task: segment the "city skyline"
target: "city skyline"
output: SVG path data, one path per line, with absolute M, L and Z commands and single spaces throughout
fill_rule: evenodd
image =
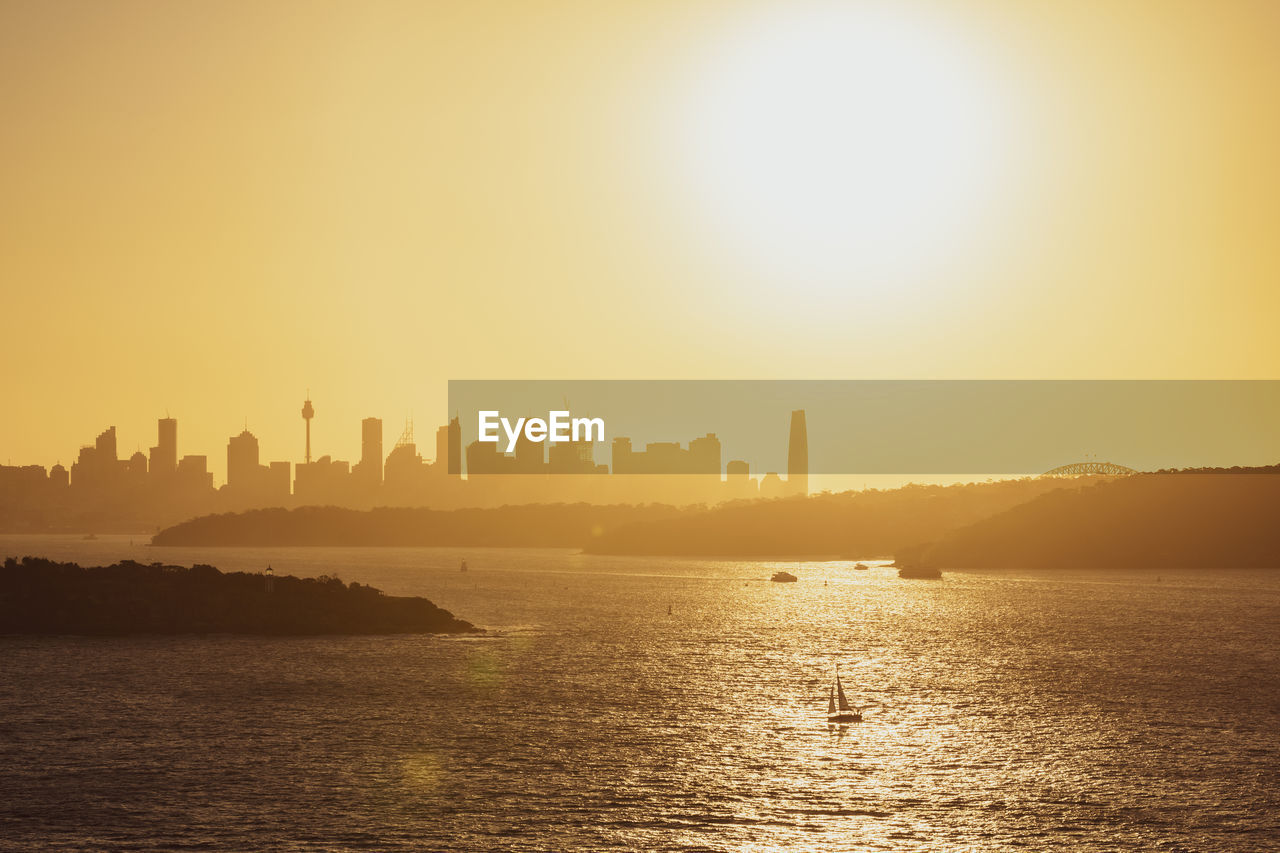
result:
M 503 453 L 493 444 L 474 440 L 464 446 L 458 417 L 435 429 L 433 458 L 420 452 L 410 420 L 390 451 L 385 453 L 383 420 L 369 416 L 360 421 L 361 456 L 354 462 L 313 450 L 311 426 L 317 412 L 309 396 L 303 404 L 302 462 L 268 459 L 248 425 L 227 439 L 224 453 L 226 476 L 219 482 L 210 468 L 210 453 L 183 453 L 178 418 L 167 416 L 156 421 L 157 443 L 147 452 L 121 453 L 115 425 L 100 431 L 92 443 L 82 444 L 70 466 L 0 465 L 0 528 L 21 530 L 147 527 L 211 513 L 261 508 L 330 505 L 357 508 L 388 506 L 452 508 L 510 502 L 683 503 L 808 494 L 807 436 L 803 410 L 792 412 L 786 478 L 773 471 L 754 472 L 747 460 L 724 460 L 715 433 L 681 442 L 655 441 L 634 450 L 629 437 L 615 436 L 611 443 L 576 441 L 543 444 L 522 438 L 512 454 Z M 596 444 L 610 449 L 609 462 L 595 459 Z
M 240 432 L 229 435 L 224 454 L 194 453 L 179 455 L 178 419 L 167 414 L 156 421 L 157 443 L 143 454 L 141 441 L 132 455 L 121 451 L 116 424 L 106 427 L 92 443 L 82 443 L 68 465 L 59 457 L 52 466 L 37 462 L 5 460 L 5 467 L 42 467 L 48 473 L 59 469 L 69 474 L 76 464 L 91 464 L 95 454 L 109 454 L 113 460 L 141 465 L 145 473 L 172 475 L 184 461 L 217 488 L 253 478 L 266 456 L 261 449 L 262 436 L 252 431 L 247 417 Z M 680 441 L 653 439 L 634 444 L 634 436 L 610 436 L 587 444 L 607 450 L 610 455 L 606 473 L 714 473 L 724 476 L 732 463 L 746 463 L 756 477 L 754 461 L 722 458 L 716 432 L 686 438 L 687 448 Z M 384 454 L 385 426 L 382 417 L 369 416 L 360 419 L 359 455 L 353 459 L 323 451 L 313 454 L 311 425 L 316 413 L 310 395 L 304 400 L 301 463 L 287 458 L 270 463 L 297 467 L 322 461 L 348 466 L 347 471 L 358 480 L 383 481 L 382 470 L 396 447 L 406 443 L 415 444 L 413 417 L 406 418 L 404 430 L 392 450 Z M 458 430 L 457 418 L 437 428 L 431 465 L 450 454 L 445 466 L 453 475 L 470 473 L 470 467 L 459 467 L 470 449 L 483 451 L 477 458 L 487 460 L 489 456 L 511 460 L 507 473 L 526 473 L 531 470 L 528 462 L 517 466 L 517 460 L 529 460 L 536 447 L 541 453 L 543 466 L 554 457 L 552 441 L 546 446 L 520 438 L 513 453 L 472 440 L 463 446 L 459 432 L 452 447 L 441 439 L 447 429 Z M 808 476 L 807 429 L 803 410 L 792 411 L 785 468 L 775 472 L 804 478 Z M 624 470 L 617 470 L 616 455 L 625 453 Z M 497 473 L 484 463 L 475 473 Z M 707 452 L 698 449 L 714 445 L 709 464 Z M 573 446 L 579 442 L 561 442 Z M 683 461 L 688 455 L 694 462 Z
M 710 0 L 684 2 L 336 0 L 0 0 L 0 266 L 5 364 L 0 369 L 0 720 L 4 721 L 0 848 L 18 850 L 688 850 L 882 853 L 886 850 L 1199 850 L 1246 853 L 1280 845 L 1280 766 L 1275 735 L 1280 643 L 1280 1 Z
M 997 378 L 1280 378 L 1279 250 L 1271 237 L 1280 225 L 1280 119 L 1272 92 L 1280 71 L 1273 4 L 1183 5 L 1160 10 L 1158 28 L 1141 6 L 1037 6 L 994 0 L 978 15 L 956 0 L 856 20 L 833 4 L 788 12 L 783 4 L 712 4 L 704 17 L 664 4 L 634 4 L 583 17 L 569 3 L 545 10 L 468 6 L 442 18 L 430 5 L 390 3 L 386 17 L 339 5 L 324 16 L 291 1 L 233 7 L 213 23 L 169 3 L 81 4 L 70 28 L 56 4 L 6 3 L 0 11 L 0 75 L 15 87 L 1 148 L 8 180 L 0 210 L 0 278 L 7 283 L 8 347 L 29 356 L 20 370 L 0 370 L 0 397 L 10 409 L 42 416 L 0 420 L 0 456 L 51 466 L 104 425 L 116 424 L 124 449 L 148 449 L 155 417 L 167 408 L 186 423 L 186 439 L 212 453 L 249 418 L 268 458 L 292 458 L 297 404 L 276 389 L 307 389 L 326 402 L 313 439 L 340 459 L 357 457 L 359 436 L 344 426 L 372 412 L 441 416 L 449 377 L 474 376 Z M 878 96 L 887 78 L 900 84 L 911 117 L 935 115 L 958 131 L 889 147 L 874 133 L 839 156 L 848 117 L 894 108 Z M 921 202 L 921 181 L 958 157 L 963 187 L 943 175 L 936 206 L 948 219 L 899 232 L 905 201 Z M 864 45 L 867 30 L 887 37 L 861 54 L 873 75 L 830 56 L 837 74 L 820 74 L 835 32 Z M 988 149 L 936 93 L 953 94 L 1001 134 Z M 741 88 L 777 70 L 777 89 L 750 114 Z M 771 128 L 791 126 L 823 141 L 805 158 Z M 806 26 L 816 33 L 812 61 L 795 49 Z M 827 238 L 852 223 L 845 242 Z

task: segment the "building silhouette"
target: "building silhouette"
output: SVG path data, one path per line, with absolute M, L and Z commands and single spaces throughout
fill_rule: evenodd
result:
M 138 484 L 145 484 L 148 472 L 148 461 L 147 456 L 140 451 L 137 451 L 131 455 L 125 464 L 125 473 L 131 483 Z
M 213 490 L 213 474 L 208 470 L 207 455 L 188 455 L 181 458 L 177 466 L 175 480 L 178 491 L 190 493 L 202 490 Z
M 385 482 L 388 486 L 402 491 L 414 487 L 425 475 L 426 463 L 417 451 L 414 439 L 412 421 L 407 421 L 404 429 L 391 453 L 387 456 L 384 470 Z
M 530 440 L 523 430 L 517 438 L 515 449 L 515 470 L 522 474 L 543 473 L 547 472 L 547 466 L 545 450 L 543 442 Z
M 229 488 L 247 490 L 256 485 L 259 466 L 259 441 L 246 429 L 229 440 L 227 450 L 227 484 Z
M 290 497 L 290 464 L 286 462 L 273 462 L 268 466 L 260 463 L 259 444 L 257 438 L 246 429 L 229 440 L 227 451 L 227 482 L 224 488 L 234 507 L 245 507 L 287 504 Z
M 594 463 L 594 443 L 586 440 L 570 441 L 564 442 L 548 442 L 549 446 L 547 451 L 548 461 L 547 469 L 550 474 L 595 474 L 608 473 L 608 466 Z
M 325 455 L 313 461 L 297 465 L 295 469 L 294 494 L 299 503 L 321 505 L 342 505 L 348 502 L 350 495 L 349 484 L 350 464 L 346 461 L 332 459 L 330 455 Z
M 380 418 L 368 417 L 361 421 L 361 459 L 352 469 L 353 476 L 363 490 L 370 493 L 383 483 L 383 423 Z
M 309 464 L 311 461 L 311 434 L 310 425 L 311 421 L 314 416 L 314 409 L 311 401 L 308 396 L 301 411 L 306 427 L 306 437 L 304 463 Z
M 808 475 L 809 471 L 807 433 L 805 411 L 802 409 L 791 412 L 791 417 L 788 453 L 787 484 L 793 494 L 808 495 Z
M 447 425 L 438 428 L 436 436 L 436 455 L 435 464 L 440 467 L 439 473 L 460 476 L 462 472 L 461 424 L 458 417 L 454 417 Z
M 178 459 L 177 450 L 177 422 L 175 418 L 167 417 L 158 420 L 157 425 L 158 438 L 157 445 L 150 449 L 150 474 L 156 478 L 171 478 L 176 472 Z
M 516 459 L 501 452 L 496 442 L 483 442 L 478 439 L 467 445 L 465 453 L 466 459 L 466 470 L 468 477 L 516 473 Z
M 776 498 L 785 496 L 788 492 L 789 488 L 789 484 L 784 482 L 777 472 L 767 472 L 760 482 L 759 491 L 760 498 Z
M 750 465 L 744 460 L 732 460 L 727 463 L 725 489 L 728 499 L 733 500 L 749 499 L 758 496 L 759 492 L 758 486 L 750 476 Z
M 703 503 L 808 493 L 807 435 L 804 410 L 792 412 L 786 481 L 773 471 L 757 482 L 747 462 L 733 459 L 722 472 L 722 445 L 714 432 L 688 442 L 650 442 L 637 451 L 628 437 L 613 438 L 611 465 L 596 463 L 594 441 L 538 442 L 519 435 L 512 454 L 501 452 L 499 444 L 474 442 L 463 449 L 458 416 L 436 430 L 436 457 L 429 463 L 417 452 L 411 420 L 389 454 L 383 457 L 383 420 L 372 416 L 361 421 L 361 459 L 354 467 L 329 455 L 311 458 L 310 425 L 315 409 L 308 397 L 303 408 L 306 436 L 303 462 L 262 462 L 258 438 L 247 429 L 227 440 L 227 482 L 217 490 L 205 454 L 178 455 L 176 418 L 158 418 L 156 446 L 120 459 L 116 427 L 108 427 L 80 449 L 71 466 L 0 466 L 0 530 L 143 531 L 205 514 L 268 507 L 331 505 L 363 509 L 380 506 L 457 508 L 547 502 L 645 503 Z
M 690 441 L 687 450 L 678 442 L 648 442 L 642 452 L 633 449 L 631 439 L 627 437 L 615 437 L 611 445 L 613 474 L 702 474 L 719 476 L 721 472 L 721 444 L 715 433 L 709 433 L 704 436 Z

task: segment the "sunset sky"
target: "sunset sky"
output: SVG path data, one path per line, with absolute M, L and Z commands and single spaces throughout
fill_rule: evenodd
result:
M 204 453 L 222 482 L 227 439 L 249 423 L 267 460 L 302 458 L 301 402 L 311 389 L 315 453 L 358 460 L 361 417 L 382 416 L 388 450 L 411 412 L 424 455 L 431 457 L 450 378 L 1280 378 L 1280 5 L 1273 2 L 965 3 L 511 3 L 343 2 L 0 2 L 0 272 L 6 348 L 0 379 L 0 462 L 70 465 L 78 447 L 114 423 L 123 455 L 154 445 L 156 417 L 179 418 L 179 453 Z

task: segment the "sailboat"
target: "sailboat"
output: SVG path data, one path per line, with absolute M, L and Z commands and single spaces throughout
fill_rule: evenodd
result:
M 861 708 L 854 709 L 849 704 L 841 682 L 837 665 L 835 685 L 829 689 L 829 698 L 827 722 L 835 723 L 862 722 Z

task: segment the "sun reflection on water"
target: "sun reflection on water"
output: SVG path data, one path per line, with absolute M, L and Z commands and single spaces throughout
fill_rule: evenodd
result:
M 317 550 L 300 553 L 318 574 L 335 572 L 398 594 L 417 593 L 492 630 L 479 637 L 128 639 L 55 638 L 8 647 L 0 716 L 39 735 L 7 743 L 0 792 L 10 804 L 34 787 L 87 827 L 111 819 L 95 802 L 171 802 L 185 814 L 214 815 L 187 831 L 162 808 L 137 811 L 132 838 L 306 850 L 300 839 L 343 838 L 370 849 L 595 849 L 831 851 L 1165 848 L 1247 850 L 1280 812 L 1274 732 L 1262 713 L 1280 693 L 1274 662 L 1280 618 L 1280 578 L 1249 573 L 1152 577 L 949 573 L 940 581 L 907 581 L 885 566 L 858 571 L 852 564 L 603 558 L 560 552 L 468 552 L 471 571 L 460 581 L 457 551 L 420 549 Z M 827 694 L 837 665 L 852 704 L 866 706 L 861 724 L 827 725 Z M 0 808 L 9 826 L 51 825 L 65 816 Z M 260 553 L 228 549 L 218 555 L 224 570 L 250 569 Z M 54 774 L 39 770 L 55 748 L 67 769 Z M 44 684 L 40 696 L 15 694 L 12 684 Z M 798 575 L 796 584 L 769 583 L 778 568 Z

